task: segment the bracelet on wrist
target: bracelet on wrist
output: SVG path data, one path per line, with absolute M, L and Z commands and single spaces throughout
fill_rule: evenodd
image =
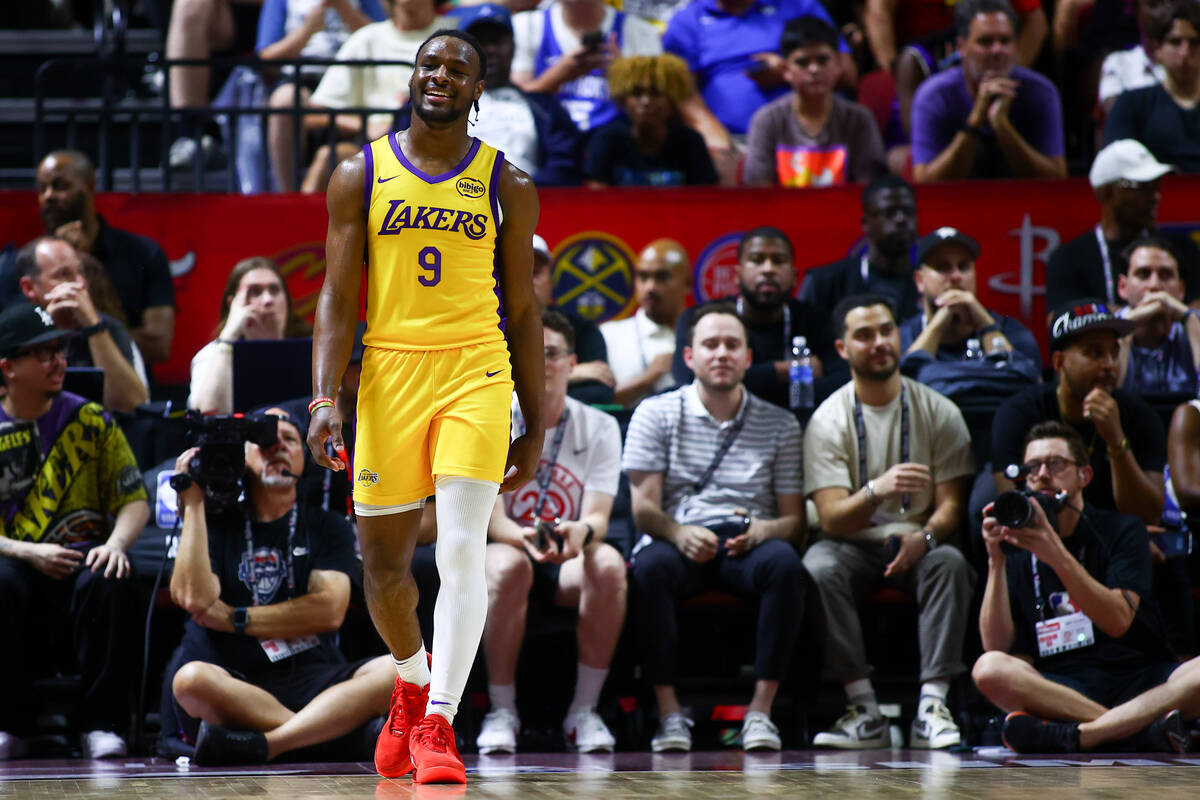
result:
M 328 407 L 332 408 L 335 405 L 333 400 L 330 397 L 324 396 L 314 398 L 309 404 L 308 409 L 310 415 L 318 409 Z
M 85 339 L 89 338 L 94 335 L 106 330 L 105 322 L 102 319 L 92 325 L 83 327 L 78 330 L 79 336 Z
M 1115 447 L 1108 447 L 1107 450 L 1110 459 L 1117 458 L 1128 450 L 1129 450 L 1130 445 L 1128 437 L 1123 437 L 1120 443 Z

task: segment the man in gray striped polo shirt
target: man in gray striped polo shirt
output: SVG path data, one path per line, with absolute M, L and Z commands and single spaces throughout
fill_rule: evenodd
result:
M 651 743 L 654 752 L 691 749 L 690 721 L 683 716 L 675 690 L 678 667 L 677 601 L 715 587 L 741 595 L 761 598 L 756 635 L 755 690 L 742 727 L 742 748 L 780 750 L 781 741 L 769 713 L 781 679 L 786 673 L 799 631 L 809 579 L 793 544 L 801 540 L 804 523 L 800 427 L 794 416 L 750 394 L 741 382 L 752 360 L 745 327 L 730 304 L 711 304 L 694 312 L 682 354 L 695 381 L 674 391 L 646 399 L 636 409 L 627 431 L 623 462 L 631 484 L 635 524 L 644 535 L 635 551 L 631 577 L 639 589 L 640 609 L 635 618 L 649 680 L 655 689 L 661 726 Z
M 908 746 L 915 748 L 941 748 L 960 744 L 961 736 L 946 705 L 949 682 L 966 671 L 962 650 L 975 575 L 960 552 L 945 541 L 961 527 L 968 483 L 974 471 L 969 433 L 959 410 L 947 397 L 898 373 L 901 339 L 889 301 L 879 295 L 854 295 L 843 299 L 833 311 L 837 351 L 849 363 L 852 380 L 825 400 L 812 415 L 805 442 L 806 493 L 815 502 L 822 534 L 805 555 L 804 563 L 819 591 L 825 618 L 825 674 L 844 683 L 850 709 L 829 730 L 816 735 L 813 745 L 852 749 L 888 747 L 889 727 L 881 716 L 871 681 L 856 603 L 860 596 L 884 584 L 914 592 L 918 602 L 922 686 Z

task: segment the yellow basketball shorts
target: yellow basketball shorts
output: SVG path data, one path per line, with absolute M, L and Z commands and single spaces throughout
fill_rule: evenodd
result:
M 353 472 L 353 500 L 372 505 L 404 505 L 434 494 L 434 475 L 469 477 L 501 483 L 510 443 L 510 411 L 513 386 L 508 351 L 504 341 L 448 350 L 405 351 L 366 347 L 357 403 L 357 422 Z

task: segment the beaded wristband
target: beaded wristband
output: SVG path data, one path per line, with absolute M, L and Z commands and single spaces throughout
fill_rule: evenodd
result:
M 334 403 L 332 399 L 328 397 L 317 397 L 312 400 L 308 406 L 308 410 L 311 415 L 316 409 L 327 407 L 333 407 Z

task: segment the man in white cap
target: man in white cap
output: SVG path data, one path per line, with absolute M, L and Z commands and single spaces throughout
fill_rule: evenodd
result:
M 1046 276 L 1046 308 L 1058 308 L 1080 298 L 1099 297 L 1116 306 L 1122 302 L 1117 290 L 1118 277 L 1127 272 L 1127 260 L 1122 254 L 1128 245 L 1141 234 L 1155 231 L 1160 198 L 1159 179 L 1175 167 L 1159 162 L 1139 141 L 1125 139 L 1111 142 L 1096 155 L 1088 177 L 1101 208 L 1101 218 L 1094 227 L 1054 251 L 1048 264 Z M 1185 303 L 1195 303 L 1200 296 L 1200 251 L 1189 236 L 1167 234 L 1174 245 L 1186 288 Z

